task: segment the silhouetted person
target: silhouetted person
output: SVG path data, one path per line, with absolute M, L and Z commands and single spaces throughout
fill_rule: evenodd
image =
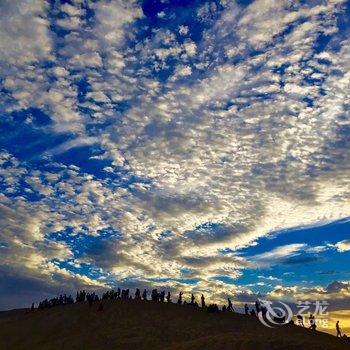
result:
M 253 308 L 250 312 L 250 315 L 256 317 L 256 313 L 254 309 Z
M 342 335 L 341 336 L 341 331 L 339 323 L 339 319 L 336 323 L 336 332 L 337 332 L 336 336 L 339 337 L 337 336 L 341 337 Z
M 203 294 L 201 296 L 201 307 L 204 308 L 205 306 L 205 298 Z
M 159 301 L 164 302 L 165 298 L 165 291 L 162 291 L 159 295 Z
M 135 294 L 135 299 L 137 300 L 141 299 L 141 294 L 139 288 L 137 288 Z
M 179 295 L 178 299 L 177 304 L 182 304 L 182 298 L 183 292 L 180 292 Z
M 225 309 L 228 311 L 230 311 L 234 312 L 233 306 L 230 298 L 228 298 L 228 307 Z
M 159 297 L 157 289 L 153 289 L 151 295 L 152 302 L 153 301 L 158 301 L 159 299 Z
M 247 304 L 245 304 L 244 309 L 245 311 L 245 315 L 248 315 L 249 313 L 249 308 Z
M 144 300 L 147 300 L 147 291 L 145 288 L 142 295 L 142 299 Z
M 223 313 L 224 312 L 227 311 L 226 305 L 223 305 L 222 308 Z
M 171 303 L 171 293 L 169 292 L 168 291 L 166 299 L 168 303 Z
M 297 320 L 299 325 L 303 327 L 305 327 L 304 324 L 303 320 L 303 316 L 301 315 L 297 315 Z
M 311 313 L 309 317 L 309 322 L 310 324 L 309 328 L 315 331 L 317 327 L 316 324 L 315 318 Z
M 259 313 L 261 310 L 260 306 L 260 302 L 258 301 L 255 302 L 256 314 L 260 314 Z
M 193 305 L 195 301 L 195 297 L 193 293 L 191 295 L 191 304 Z
M 211 304 L 206 308 L 209 313 L 212 313 L 219 312 L 219 308 L 217 304 Z

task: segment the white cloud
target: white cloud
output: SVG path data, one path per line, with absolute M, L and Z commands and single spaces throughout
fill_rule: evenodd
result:
M 137 1 L 92 2 L 95 18 L 88 28 L 83 21 L 84 12 L 79 6 L 63 5 L 59 9 L 66 14 L 60 25 L 73 30 L 60 39 L 57 52 L 52 51 L 52 41 L 57 39 L 49 29 L 44 3 L 5 2 L 7 15 L 0 22 L 3 35 L 0 41 L 0 48 L 3 52 L 1 77 L 8 92 L 5 97 L 7 111 L 32 107 L 38 107 L 52 118 L 54 132 L 69 132 L 75 136 L 51 150 L 53 155 L 81 146 L 100 147 L 105 153 L 90 158 L 110 160 L 113 166 L 124 168 L 120 181 L 140 180 L 125 190 L 115 178 L 114 167 L 105 166 L 107 180 L 99 180 L 75 168 L 60 170 L 60 174 L 33 174 L 9 155 L 4 155 L 4 165 L 11 158 L 10 165 L 0 171 L 7 193 L 15 194 L 21 181 L 26 181 L 26 190 L 42 196 L 33 208 L 19 199 L 10 205 L 3 196 L 10 218 L 18 209 L 25 228 L 10 226 L 21 235 L 29 235 L 27 239 L 17 238 L 16 245 L 24 258 L 18 261 L 31 270 L 49 262 L 52 255 L 46 256 L 43 251 L 24 247 L 33 241 L 26 228 L 30 227 L 36 239 L 42 242 L 50 224 L 57 232 L 68 226 L 74 231 L 97 236 L 100 229 L 113 228 L 121 234 L 120 241 L 112 239 L 100 255 L 85 257 L 92 263 L 125 278 L 142 276 L 182 278 L 184 268 L 192 276 L 201 278 L 198 287 L 212 289 L 218 297 L 227 286 L 213 283 L 209 279 L 220 272 L 237 278 L 247 263 L 234 256 L 223 257 L 218 248 L 235 249 L 249 245 L 270 232 L 295 226 L 310 225 L 350 216 L 350 191 L 347 165 L 350 158 L 344 129 L 348 126 L 348 88 L 350 65 L 349 40 L 338 41 L 336 54 L 327 46 L 317 55 L 313 48 L 319 33 L 330 34 L 336 30 L 335 19 L 342 3 L 333 1 L 323 5 L 307 4 L 288 7 L 288 2 L 255 1 L 246 8 L 232 2 L 222 3 L 224 9 L 221 13 L 213 1 L 203 4 L 197 14 L 208 26 L 200 41 L 177 39 L 177 34 L 169 29 L 156 29 L 145 39 L 134 46 L 135 22 L 143 16 Z M 324 248 L 293 244 L 254 257 L 258 263 L 294 256 L 305 250 L 316 254 Z M 62 258 L 69 256 L 69 248 L 45 242 Z M 165 82 L 152 73 L 175 67 L 173 75 Z M 87 80 L 87 92 L 79 95 L 76 83 Z M 189 33 L 188 26 L 181 26 L 176 30 L 182 37 Z M 337 244 L 339 251 L 347 250 L 347 240 Z M 45 61 L 51 59 L 52 69 L 40 68 Z M 131 107 L 121 112 L 117 111 L 120 102 Z M 311 75 L 321 82 L 313 84 L 306 82 Z M 55 213 L 49 225 L 50 209 Z M 10 71 L 2 68 L 14 63 Z M 290 32 L 280 35 L 290 25 Z M 308 19 L 303 23 L 295 22 L 302 18 Z M 217 225 L 214 230 L 207 223 Z M 85 107 L 90 113 L 81 113 Z M 49 184 L 43 178 L 52 179 Z
M 57 77 L 59 78 L 62 77 L 66 77 L 70 74 L 69 73 L 64 67 L 54 67 L 52 70 L 53 74 Z
M 49 23 L 46 17 L 47 4 L 43 2 L 5 0 L 0 3 L 1 16 L 0 27 L 1 36 L 0 41 L 1 61 L 11 64 L 27 64 L 31 62 L 36 62 L 42 59 L 48 59 L 51 57 L 52 41 L 49 31 Z
M 188 26 L 182 25 L 180 25 L 179 28 L 179 33 L 182 35 L 187 35 L 189 31 L 189 30 Z
M 189 66 L 180 65 L 176 67 L 173 75 L 171 76 L 170 81 L 174 81 L 180 77 L 184 77 L 188 76 L 192 74 L 192 68 Z
M 62 3 L 60 10 L 66 13 L 70 16 L 80 16 L 84 15 L 85 11 L 78 6 L 74 6 L 68 3 L 64 3 L 63 5 Z
M 276 263 L 275 262 L 282 259 L 283 258 L 294 256 L 297 254 L 299 254 L 301 250 L 305 250 L 306 246 L 305 244 L 301 244 L 297 243 L 299 244 L 291 244 L 278 247 L 268 252 L 262 253 L 251 258 L 255 261 L 271 263 L 272 262 Z
M 142 9 L 138 6 L 136 1 L 132 0 L 132 1 L 119 0 L 115 2 L 104 1 L 99 2 L 93 5 L 96 12 L 96 17 L 97 23 L 95 29 L 100 40 L 101 40 L 100 44 L 110 45 L 114 47 L 121 45 L 126 36 L 125 26 L 129 24 L 136 19 L 143 16 Z
M 67 30 L 74 30 L 79 29 L 82 25 L 82 23 L 79 17 L 65 17 L 67 18 L 60 19 L 56 21 L 56 24 L 63 28 Z
M 335 245 L 335 246 L 339 252 L 343 252 L 348 251 L 350 250 L 350 240 L 342 240 L 344 241 L 337 242 Z
M 190 56 L 195 56 L 196 52 L 197 52 L 197 48 L 196 44 L 192 41 L 186 41 L 183 45 L 186 53 Z
M 270 298 L 279 300 L 283 299 L 292 302 L 307 300 L 324 300 L 329 302 L 329 309 L 328 311 L 332 310 L 341 309 L 345 307 L 349 308 L 350 284 L 348 281 L 334 281 L 327 286 L 319 286 L 309 287 L 293 286 L 285 287 L 278 285 L 270 292 L 266 294 Z

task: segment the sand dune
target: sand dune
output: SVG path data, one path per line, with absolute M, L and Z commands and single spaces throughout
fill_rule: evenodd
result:
M 315 332 L 296 326 L 290 325 L 272 329 L 267 328 L 260 324 L 256 318 L 239 314 L 225 313 L 211 314 L 196 308 L 171 304 L 135 301 L 108 300 L 103 303 L 105 309 L 101 312 L 97 312 L 97 303 L 90 308 L 87 303 L 61 306 L 32 313 L 25 310 L 17 310 L 0 313 L 0 350 L 100 350 L 127 350 L 150 349 L 173 350 L 228 350 L 239 349 L 243 350 L 278 349 L 349 349 L 350 344 L 325 333 Z

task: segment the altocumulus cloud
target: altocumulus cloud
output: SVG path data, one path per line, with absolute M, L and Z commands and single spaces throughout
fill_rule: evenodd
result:
M 236 253 L 237 249 L 251 246 L 268 233 L 296 226 L 313 225 L 350 216 L 349 149 L 349 104 L 350 52 L 349 29 L 343 25 L 347 2 L 340 0 L 301 2 L 257 0 L 248 5 L 233 1 L 209 1 L 183 9 L 161 2 L 150 11 L 148 2 L 130 1 L 75 1 L 67 3 L 37 1 L 1 1 L 0 37 L 1 127 L 11 131 L 1 136 L 1 198 L 0 268 L 7 287 L 30 279 L 28 298 L 42 290 L 48 293 L 85 286 L 103 288 L 116 283 L 145 284 L 153 283 L 177 289 L 206 291 L 218 300 L 227 292 L 254 297 L 254 293 L 245 287 L 237 287 L 217 275 L 235 279 L 247 268 L 263 264 L 269 259 L 296 255 L 306 245 L 294 244 L 247 259 Z M 7 292 L 0 305 L 5 307 L 21 302 Z M 338 251 L 348 250 L 348 240 L 337 244 Z M 282 287 L 271 294 L 285 293 Z

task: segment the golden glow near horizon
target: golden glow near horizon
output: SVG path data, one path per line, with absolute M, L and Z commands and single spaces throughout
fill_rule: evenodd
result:
M 336 335 L 336 323 L 339 319 L 342 334 L 347 334 L 345 335 L 350 336 L 350 309 L 346 309 L 348 310 L 343 310 L 331 311 L 329 317 L 328 327 L 324 329 L 324 331 L 333 335 Z

